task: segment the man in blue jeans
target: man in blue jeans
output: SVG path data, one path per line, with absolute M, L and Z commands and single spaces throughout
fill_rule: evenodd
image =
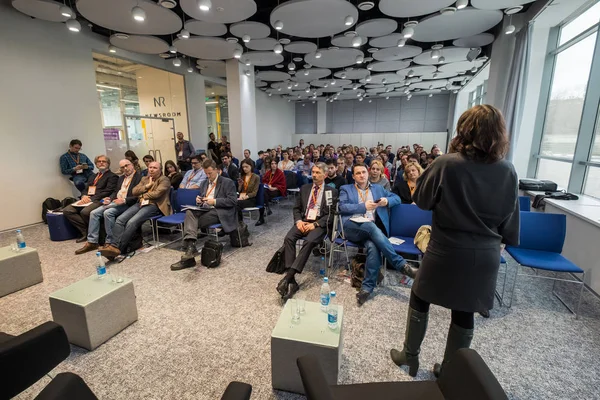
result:
M 393 268 L 414 279 L 417 270 L 413 267 L 403 258 L 396 253 L 387 236 L 389 229 L 389 208 L 401 203 L 399 196 L 385 190 L 382 186 L 375 184 L 370 184 L 368 180 L 369 174 L 365 164 L 359 163 L 352 166 L 352 173 L 355 184 L 341 186 L 339 208 L 344 230 L 345 238 L 367 249 L 367 257 L 365 267 L 365 276 L 360 291 L 356 294 L 358 305 L 362 306 L 368 299 L 376 285 L 377 279 L 382 262 L 380 253 L 386 258 Z
M 119 164 L 119 168 L 122 173 L 112 194 L 102 199 L 102 205 L 90 213 L 90 219 L 87 234 L 87 241 L 84 247 L 75 251 L 76 255 L 83 254 L 92 251 L 97 250 L 99 246 L 100 228 L 101 219 L 104 218 L 105 223 L 104 226 L 106 233 L 105 243 L 111 243 L 112 239 L 112 230 L 115 224 L 116 218 L 124 212 L 130 207 L 135 204 L 138 199 L 132 193 L 133 188 L 138 185 L 141 179 L 141 173 L 136 171 L 132 163 L 127 159 L 122 159 Z

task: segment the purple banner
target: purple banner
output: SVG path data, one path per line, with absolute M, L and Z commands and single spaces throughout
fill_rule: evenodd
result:
M 104 140 L 117 140 L 121 139 L 119 134 L 120 130 L 115 128 L 107 128 L 103 129 L 104 136 Z

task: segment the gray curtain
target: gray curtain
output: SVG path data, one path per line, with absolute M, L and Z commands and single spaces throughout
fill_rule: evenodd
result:
M 508 76 L 508 86 L 504 103 L 504 108 L 503 113 L 506 120 L 508 134 L 510 141 L 510 149 L 507 157 L 511 162 L 514 154 L 513 149 L 516 144 L 518 136 L 518 130 L 523 109 L 524 91 L 526 85 L 526 81 L 525 73 L 528 67 L 529 51 L 529 41 L 531 25 L 523 27 L 516 35 L 515 40 L 515 47 L 513 57 Z

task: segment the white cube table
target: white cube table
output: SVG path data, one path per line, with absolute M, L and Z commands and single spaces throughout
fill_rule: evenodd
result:
M 0 298 L 6 295 L 39 283 L 43 281 L 43 277 L 41 269 L 41 264 L 37 250 L 27 247 L 17 252 L 11 250 L 10 246 L 0 248 Z
M 64 327 L 70 343 L 90 350 L 94 349 L 127 327 L 138 319 L 136 300 L 133 283 L 131 279 L 124 278 L 123 282 L 119 283 L 112 282 L 109 275 L 99 280 L 96 274 L 55 292 L 50 295 L 50 305 L 54 321 Z
M 338 376 L 343 348 L 343 307 L 338 304 L 338 326 L 336 330 L 328 329 L 327 313 L 321 311 L 319 303 L 306 301 L 306 313 L 300 316 L 300 321 L 297 325 L 291 322 L 289 300 L 284 307 L 277 323 L 272 332 L 271 348 L 272 386 L 275 389 L 298 393 L 305 394 L 297 364 L 297 358 L 309 354 L 315 355 L 319 360 L 325 374 L 328 383 L 332 385 L 337 384 Z

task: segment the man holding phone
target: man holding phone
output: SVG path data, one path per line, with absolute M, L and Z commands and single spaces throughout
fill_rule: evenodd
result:
M 196 265 L 195 256 L 197 252 L 196 243 L 198 228 L 205 229 L 216 224 L 221 224 L 224 232 L 229 233 L 238 228 L 237 207 L 237 191 L 233 180 L 220 177 L 216 163 L 211 159 L 206 159 L 202 166 L 207 177 L 200 185 L 199 194 L 196 198 L 196 204 L 201 209 L 187 209 L 184 223 L 184 254 L 179 262 L 170 266 L 173 271 L 192 267 Z
M 74 139 L 70 142 L 68 151 L 60 157 L 60 161 L 61 173 L 70 177 L 69 179 L 72 180 L 75 186 L 80 192 L 84 191 L 87 182 L 89 178 L 93 173 L 94 165 L 86 155 L 80 152 L 82 145 L 81 141 L 77 139 Z

